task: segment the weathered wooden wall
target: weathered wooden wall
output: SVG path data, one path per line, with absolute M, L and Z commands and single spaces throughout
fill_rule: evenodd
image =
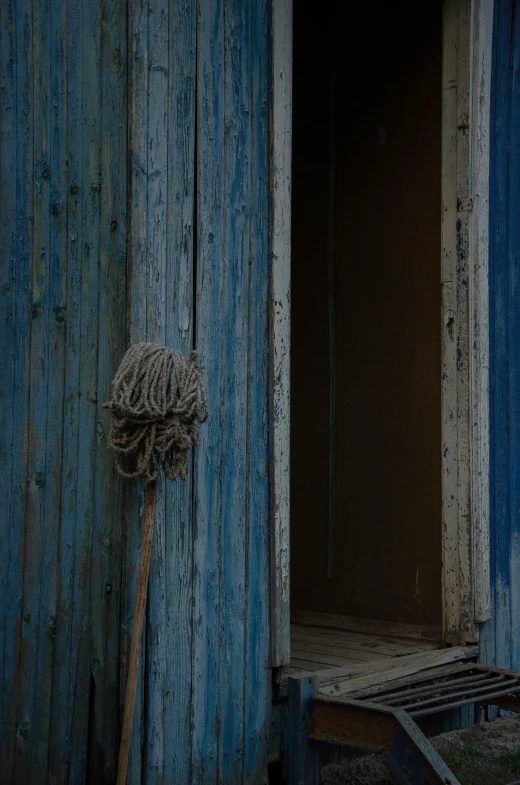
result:
M 109 396 L 111 380 L 128 342 L 146 339 L 201 353 L 211 410 L 187 484 L 160 484 L 148 612 L 129 774 L 130 783 L 264 783 L 270 689 L 269 652 L 268 411 L 268 242 L 269 6 L 262 0 L 182 0 L 48 0 L 9 0 L 1 5 L 0 221 L 1 279 L 0 534 L 1 783 L 107 783 L 115 781 L 118 741 L 140 540 L 141 490 L 116 478 L 105 442 L 110 419 L 100 406 Z
M 496 0 L 491 95 L 489 252 L 490 287 L 490 473 L 491 595 L 492 620 L 483 626 L 481 638 L 481 660 L 503 667 L 520 669 L 520 345 L 520 6 L 519 0 Z

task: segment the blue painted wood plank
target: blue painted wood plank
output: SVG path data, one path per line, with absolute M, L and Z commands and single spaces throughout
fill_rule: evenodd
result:
M 129 345 L 147 339 L 148 277 L 147 243 L 148 221 L 148 182 L 155 174 L 148 171 L 148 105 L 149 61 L 149 24 L 148 3 L 141 0 L 130 0 L 128 13 L 129 27 L 129 146 L 131 153 L 130 186 L 130 243 L 128 272 L 129 300 L 130 306 L 127 331 Z M 141 523 L 144 510 L 144 493 L 137 483 L 125 483 L 125 510 L 126 528 L 123 543 L 123 557 L 121 631 L 121 685 L 123 692 L 120 700 L 123 704 L 126 681 L 127 654 L 129 650 L 141 536 Z M 144 683 L 143 676 L 145 645 L 142 645 L 136 700 L 128 769 L 128 782 L 140 782 L 142 768 L 142 749 L 144 742 Z
M 167 173 L 169 148 L 168 129 L 169 78 L 168 69 L 168 26 L 169 18 L 168 0 L 148 0 L 148 49 L 149 69 L 146 95 L 148 99 L 143 108 L 148 118 L 147 157 L 147 171 L 154 174 L 147 179 L 147 201 L 146 230 L 147 234 L 146 257 L 147 268 L 146 285 L 147 320 L 146 329 L 146 340 L 165 344 L 165 337 L 167 268 L 167 249 L 166 214 L 169 194 Z M 146 689 L 143 719 L 144 724 L 143 781 L 147 783 L 161 783 L 165 780 L 164 763 L 164 706 L 163 679 L 168 666 L 164 644 L 166 592 L 164 553 L 165 541 L 165 481 L 162 476 L 158 484 L 154 537 L 148 592 L 148 611 L 146 633 Z
M 508 319 L 509 291 L 509 276 L 507 252 L 509 227 L 507 220 L 508 188 L 507 176 L 508 164 L 510 117 L 510 75 L 509 62 L 510 54 L 509 37 L 503 24 L 500 41 L 496 43 L 499 48 L 504 47 L 500 65 L 502 73 L 495 83 L 495 100 L 497 104 L 497 113 L 495 117 L 495 138 L 496 148 L 494 165 L 501 175 L 496 181 L 494 197 L 496 201 L 497 215 L 502 217 L 494 226 L 495 240 L 495 255 L 503 260 L 496 270 L 497 294 L 495 304 L 494 364 L 500 386 L 497 392 L 501 407 L 495 423 L 495 515 L 500 523 L 495 532 L 495 631 L 497 658 L 497 666 L 510 667 L 510 655 L 511 613 L 509 583 L 510 537 L 509 456 L 509 443 L 510 422 L 508 388 L 510 342 Z M 504 101 L 499 110 L 500 99 Z
M 126 47 L 126 0 L 105 0 L 100 6 L 99 28 L 101 32 L 99 70 L 101 109 L 98 128 L 99 150 L 99 233 L 97 359 L 97 378 L 94 386 L 96 405 L 96 447 L 92 538 L 91 595 L 92 641 L 91 667 L 95 690 L 93 735 L 99 748 L 103 776 L 107 782 L 116 778 L 119 741 L 119 730 L 117 720 L 119 704 L 119 668 L 120 582 L 122 547 L 122 482 L 116 472 L 113 457 L 107 443 L 110 420 L 109 412 L 101 408 L 102 402 L 109 399 L 112 381 L 125 351 L 126 259 Z
M 9 514 L 11 501 L 11 469 L 13 453 L 13 341 L 15 333 L 14 308 L 16 241 L 16 200 L 13 194 L 12 163 L 16 158 L 17 135 L 16 130 L 17 113 L 16 96 L 16 33 L 15 10 L 11 2 L 0 5 L 0 71 L 2 75 L 2 89 L 0 95 L 0 301 L 1 314 L 0 339 L 0 368 L 4 369 L 0 377 L 0 497 L 3 501 L 5 513 L 0 517 L 0 590 L 6 602 L 10 601 L 9 593 L 11 553 L 11 531 L 12 525 Z M 14 636 L 8 631 L 4 612 L 0 624 L 0 682 L 4 687 L 0 694 L 0 770 L 7 757 L 13 757 L 6 752 L 14 736 L 14 720 L 10 713 L 13 687 L 12 673 L 7 672 L 7 661 L 12 665 Z
M 78 564 L 88 562 L 90 552 L 83 540 L 80 522 L 77 517 L 78 499 L 77 465 L 79 456 L 79 436 L 81 424 L 79 387 L 80 367 L 81 269 L 79 239 L 82 225 L 79 189 L 81 181 L 82 100 L 81 55 L 81 8 L 77 2 L 68 6 L 66 39 L 67 45 L 67 160 L 68 190 L 64 211 L 67 229 L 67 294 L 64 313 L 66 334 L 64 383 L 63 428 L 62 493 L 59 545 L 57 615 L 51 722 L 52 732 L 49 747 L 49 780 L 55 782 L 67 781 L 69 767 L 80 776 L 84 776 L 84 761 L 71 760 L 74 685 L 83 678 L 78 666 L 78 648 L 82 637 L 81 599 L 78 595 Z
M 195 83 L 196 5 L 188 0 L 169 5 L 168 93 L 170 98 L 168 108 L 169 135 L 168 140 L 168 201 L 166 219 L 167 244 L 166 299 L 166 343 L 187 355 L 194 345 L 194 266 L 193 249 L 194 227 Z M 164 769 L 166 781 L 191 782 L 191 713 L 193 640 L 192 636 L 193 530 L 193 462 L 187 484 L 178 482 L 165 484 L 166 509 L 164 547 L 165 583 L 168 590 L 166 601 L 166 623 L 163 632 L 165 659 L 163 664 L 164 724 Z
M 224 1 L 202 0 L 198 8 L 197 93 L 197 181 L 196 341 L 205 369 L 205 379 L 209 403 L 209 418 L 201 432 L 200 445 L 195 455 L 194 532 L 193 637 L 192 782 L 210 785 L 217 781 L 219 768 L 219 729 L 223 718 L 219 695 L 221 630 L 221 601 L 222 547 L 231 548 L 233 543 L 222 543 L 223 440 L 226 426 L 220 410 L 225 382 L 221 351 L 221 322 L 223 273 L 224 131 Z
M 51 289 L 53 263 L 50 242 L 51 181 L 52 177 L 50 67 L 50 8 L 33 3 L 33 91 L 40 96 L 38 111 L 34 113 L 33 127 L 34 169 L 31 178 L 34 190 L 33 215 L 33 241 L 31 259 L 31 300 L 32 316 L 30 361 L 29 450 L 23 584 L 23 620 L 19 678 L 21 682 L 19 697 L 20 718 L 27 729 L 26 738 L 19 738 L 16 777 L 20 781 L 45 781 L 47 772 L 48 729 L 46 718 L 51 689 L 54 632 L 53 611 L 55 585 L 52 570 L 53 564 L 54 520 L 48 518 L 48 504 L 52 478 L 47 476 L 48 440 L 52 426 L 50 420 L 54 413 L 52 409 L 52 364 L 50 352 L 53 293 Z
M 510 342 L 508 318 L 509 293 L 508 246 L 508 165 L 510 122 L 510 38 L 512 3 L 508 0 L 495 5 L 494 55 L 492 87 L 490 185 L 490 353 L 491 369 L 490 376 L 491 450 L 490 482 L 491 486 L 491 569 L 493 605 L 493 619 L 484 629 L 482 658 L 502 667 L 509 667 L 511 662 L 510 545 L 510 498 L 509 493 L 510 477 L 509 454 L 510 421 L 509 402 L 509 364 Z
M 219 722 L 218 782 L 242 781 L 244 748 L 245 660 L 246 638 L 249 633 L 246 623 L 246 558 L 248 527 L 246 502 L 247 496 L 248 446 L 247 437 L 248 412 L 249 306 L 249 280 L 251 253 L 252 188 L 257 186 L 251 182 L 251 117 L 252 111 L 251 4 L 233 0 L 224 2 L 223 102 L 224 124 L 223 154 L 221 179 L 224 185 L 222 220 L 220 280 L 220 306 L 206 323 L 199 321 L 198 330 L 210 329 L 212 333 L 207 350 L 220 357 L 222 376 L 219 397 L 212 405 L 218 409 L 222 455 L 220 465 L 221 497 L 220 626 L 219 657 Z
M 510 37 L 511 54 L 510 65 L 509 172 L 508 205 L 508 256 L 510 274 L 509 287 L 509 362 L 510 366 L 508 395 L 510 424 L 508 445 L 509 449 L 509 485 L 510 507 L 509 556 L 509 585 L 511 612 L 510 653 L 510 668 L 520 669 L 520 397 L 520 224 L 519 220 L 520 198 L 520 8 L 515 2 Z
M 49 774 L 49 747 L 53 731 L 51 716 L 55 682 L 60 680 L 61 674 L 53 668 L 58 620 L 57 614 L 59 539 L 62 495 L 63 419 L 65 355 L 67 250 L 67 134 L 66 43 L 66 6 L 63 0 L 52 0 L 48 7 L 48 46 L 46 50 L 49 94 L 48 141 L 49 199 L 47 215 L 42 214 L 42 222 L 47 225 L 49 243 L 47 260 L 49 281 L 47 315 L 41 311 L 47 322 L 48 380 L 46 408 L 46 431 L 43 521 L 45 525 L 43 550 L 44 558 L 41 567 L 42 594 L 46 604 L 40 612 L 40 631 L 39 652 L 45 650 L 42 669 L 38 674 L 38 692 L 35 721 L 42 742 L 45 746 L 44 773 Z
M 308 739 L 311 730 L 312 718 L 312 698 L 316 693 L 318 684 L 316 676 L 300 679 L 289 677 L 288 707 L 288 763 L 289 785 L 317 785 L 319 757 L 318 745 Z
M 0 496 L 4 501 L 5 509 L 9 510 L 11 493 L 12 431 L 13 354 L 13 301 L 16 222 L 16 201 L 13 197 L 12 168 L 12 156 L 16 154 L 16 109 L 15 26 L 12 21 L 14 14 L 12 2 L 0 5 L 0 71 L 2 75 L 2 89 L 0 95 L 0 213 L 1 217 L 0 232 L 0 300 L 1 316 L 0 339 L 0 368 L 4 369 L 0 377 L 0 434 Z M 9 549 L 10 527 L 9 515 L 4 514 L 0 519 L 0 588 L 3 594 L 7 591 L 7 577 L 9 569 Z M 5 638 L 5 626 L 2 622 L 0 626 L 0 653 L 3 673 Z M 3 712 L 0 718 L 1 734 L 5 733 L 6 718 Z
M 5 477 L 10 485 L 10 493 L 4 496 L 7 526 L 1 548 L 2 562 L 8 566 L 4 578 L 2 613 L 3 646 L 1 650 L 3 675 L 0 705 L 3 720 L 0 753 L 0 765 L 6 783 L 13 782 L 17 733 L 25 730 L 20 725 L 17 706 L 19 685 L 18 670 L 21 640 L 24 527 L 26 499 L 25 488 L 27 472 L 27 409 L 29 393 L 30 290 L 31 214 L 33 160 L 32 137 L 32 61 L 30 48 L 32 15 L 29 1 L 2 7 L 3 34 L 7 33 L 11 42 L 1 53 L 9 58 L 8 69 L 2 72 L 4 80 L 1 101 L 2 120 L 1 131 L 2 170 L 1 174 L 3 191 L 12 206 L 2 213 L 1 233 L 6 242 L 4 263 L 7 282 L 10 301 L 7 310 L 10 326 L 5 338 L 10 344 L 12 355 L 7 367 L 11 369 L 10 387 L 5 403 L 11 419 L 12 431 L 5 434 L 7 449 L 10 453 L 9 475 Z
M 269 369 L 269 286 L 270 274 L 268 197 L 269 191 L 269 134 L 268 123 L 270 18 L 268 5 L 262 0 L 253 0 L 251 20 L 251 147 L 250 182 L 251 216 L 249 246 L 249 350 L 247 420 L 247 522 L 248 530 L 246 544 L 247 573 L 246 594 L 246 637 L 244 723 L 245 750 L 242 782 L 256 785 L 264 782 L 266 767 L 266 729 L 270 712 L 271 688 L 269 617 L 269 413 L 268 409 Z
M 75 612 L 72 619 L 71 664 L 76 673 L 70 685 L 69 709 L 72 713 L 70 782 L 78 785 L 85 776 L 89 754 L 84 734 L 93 710 L 93 681 L 91 674 L 92 626 L 91 599 L 94 511 L 94 471 L 93 460 L 98 436 L 96 409 L 101 402 L 96 402 L 98 365 L 97 341 L 99 317 L 99 273 L 100 189 L 102 185 L 100 168 L 101 102 L 99 93 L 100 61 L 99 10 L 90 0 L 82 0 L 81 5 L 81 45 L 78 63 L 80 85 L 73 85 L 80 95 L 78 108 L 82 122 L 80 129 L 80 146 L 77 152 L 79 181 L 71 183 L 71 208 L 76 210 L 73 227 L 77 227 L 77 262 L 81 276 L 79 286 L 80 308 L 77 341 L 73 332 L 68 350 L 68 361 L 72 362 L 71 352 L 78 353 L 79 366 L 72 366 L 78 375 L 75 381 L 77 398 L 76 414 L 78 418 L 77 485 L 67 509 L 75 516 L 70 538 L 74 548 L 71 606 Z M 96 765 L 98 749 L 95 731 L 92 737 L 91 765 Z M 70 453 L 71 473 L 74 473 L 74 454 Z

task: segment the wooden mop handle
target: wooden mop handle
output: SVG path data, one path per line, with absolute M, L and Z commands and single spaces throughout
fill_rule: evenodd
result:
M 145 506 L 140 559 L 136 591 L 127 681 L 126 688 L 124 711 L 118 763 L 117 785 L 126 785 L 128 761 L 134 713 L 135 699 L 141 644 L 144 614 L 146 603 L 151 551 L 153 539 L 154 519 L 156 495 L 156 481 L 147 484 L 145 494 Z

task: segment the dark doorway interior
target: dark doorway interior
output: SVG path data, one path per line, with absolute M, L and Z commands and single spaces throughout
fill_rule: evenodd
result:
M 292 349 L 291 602 L 296 609 L 423 625 L 441 625 L 441 346 L 440 342 L 441 92 L 441 2 L 375 2 L 368 4 L 317 4 L 308 0 L 294 0 L 293 204 L 292 243 Z M 332 433 L 335 437 L 334 522 L 329 521 Z M 330 340 L 334 340 L 335 407 L 330 408 Z

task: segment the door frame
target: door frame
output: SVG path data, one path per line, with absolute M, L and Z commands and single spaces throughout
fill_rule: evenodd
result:
M 442 523 L 443 570 L 442 577 L 443 637 L 449 643 L 478 641 L 478 624 L 490 618 L 489 521 L 489 429 L 488 370 L 489 366 L 488 267 L 490 91 L 493 24 L 493 0 L 443 0 L 442 218 Z
M 489 530 L 488 272 L 489 132 L 493 0 L 443 0 L 442 227 L 441 231 L 442 321 L 442 582 L 443 638 L 449 643 L 478 640 L 478 624 L 490 618 Z M 271 410 L 271 663 L 274 668 L 288 665 L 290 657 L 290 376 L 292 69 L 292 0 L 272 0 L 271 169 L 271 271 L 270 294 Z

